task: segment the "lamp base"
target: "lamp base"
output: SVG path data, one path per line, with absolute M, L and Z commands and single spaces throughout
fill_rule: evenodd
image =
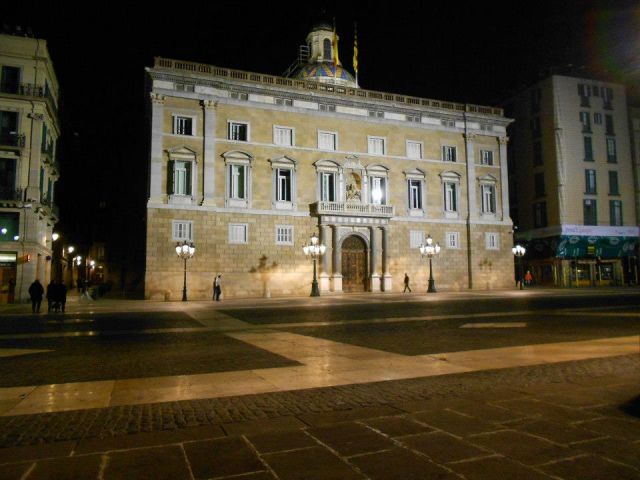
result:
M 427 293 L 437 293 L 437 291 L 435 287 L 435 283 L 433 279 L 429 279 Z

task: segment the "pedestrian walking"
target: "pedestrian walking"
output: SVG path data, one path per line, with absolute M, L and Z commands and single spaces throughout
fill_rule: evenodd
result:
M 218 274 L 215 279 L 214 282 L 214 300 L 216 301 L 220 301 L 221 291 L 221 280 L 222 274 Z
M 404 294 L 407 290 L 411 293 L 412 291 L 409 284 L 410 280 L 410 279 L 407 273 L 405 271 L 404 280 L 404 288 L 403 292 Z
M 530 270 L 527 270 L 527 271 L 524 278 L 525 284 L 525 285 L 529 286 L 532 284 L 533 278 L 532 274 L 531 274 Z
M 44 289 L 38 279 L 35 279 L 33 283 L 29 286 L 28 293 L 29 293 L 32 305 L 32 313 L 39 313 L 42 300 L 44 293 Z
M 52 279 L 47 287 L 46 291 L 47 307 L 47 312 L 51 314 L 51 311 L 55 309 L 56 299 L 56 287 L 55 283 Z

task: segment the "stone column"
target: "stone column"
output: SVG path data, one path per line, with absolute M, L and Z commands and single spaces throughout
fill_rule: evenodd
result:
M 323 292 L 329 291 L 330 285 L 330 281 L 328 272 L 328 268 L 329 248 L 327 234 L 326 235 L 327 226 L 321 224 L 319 227 L 319 239 L 320 243 L 328 247 L 324 255 L 322 255 L 320 263 L 320 272 L 319 276 L 320 280 L 320 291 Z
M 31 120 L 31 130 L 28 148 L 28 165 L 29 169 L 25 200 L 28 202 L 40 202 L 41 196 L 44 192 L 40 192 L 40 178 L 41 158 L 41 150 L 44 119 L 44 113 L 39 113 L 34 111 L 28 115 Z
M 377 271 L 377 242 L 376 233 L 377 227 L 369 227 L 370 237 L 370 286 L 371 292 L 379 292 L 381 288 L 380 280 L 380 276 Z
M 510 221 L 509 198 L 508 167 L 507 152 L 508 137 L 501 137 L 498 139 L 499 143 L 499 150 L 500 172 L 501 195 L 502 215 L 502 221 Z
M 466 221 L 467 245 L 467 259 L 468 281 L 468 288 L 473 289 L 473 265 L 472 250 L 473 240 L 472 235 L 478 215 L 475 166 L 474 144 L 473 140 L 475 139 L 476 135 L 472 133 L 464 133 L 465 141 L 466 168 L 467 184 L 467 217 Z
M 165 96 L 154 93 L 151 93 L 150 97 L 152 105 L 151 140 L 150 157 L 150 195 L 149 202 L 161 203 L 164 190 L 162 182 L 162 175 L 163 155 L 162 156 L 163 138 L 164 104 Z
M 202 103 L 204 110 L 204 118 L 203 127 L 204 145 L 203 190 L 202 205 L 215 205 L 215 144 L 216 122 L 216 110 L 217 102 L 210 100 L 204 100 Z
M 388 254 L 389 256 L 388 237 L 388 226 L 381 227 L 382 237 L 382 265 L 383 281 L 382 288 L 384 292 L 392 292 L 392 276 L 389 271 L 389 261 Z
M 331 277 L 332 283 L 332 292 L 342 292 L 341 258 L 341 254 L 340 250 L 338 246 L 339 240 L 339 225 L 331 225 L 332 231 L 332 273 Z

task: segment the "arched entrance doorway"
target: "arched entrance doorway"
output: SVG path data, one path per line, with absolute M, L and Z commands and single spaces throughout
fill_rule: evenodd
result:
M 363 239 L 356 235 L 352 235 L 343 240 L 341 251 L 342 255 L 342 289 L 346 292 L 359 292 L 366 291 L 367 279 L 367 250 L 366 245 Z

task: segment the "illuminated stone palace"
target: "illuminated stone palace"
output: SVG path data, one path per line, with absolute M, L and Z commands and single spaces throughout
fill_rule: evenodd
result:
M 147 215 L 146 298 L 179 300 L 183 283 L 183 264 L 175 253 L 176 243 L 193 242 L 197 251 L 188 265 L 189 299 L 211 299 L 214 275 L 223 273 L 223 296 L 300 295 L 309 293 L 313 266 L 302 249 L 314 232 L 328 248 L 318 262 L 320 292 L 402 292 L 404 273 L 409 274 L 413 291 L 426 291 L 429 263 L 421 258 L 419 247 L 429 234 L 443 249 L 432 261 L 438 290 L 492 289 L 514 286 L 512 227 L 508 205 L 506 128 L 510 121 L 500 108 L 463 104 L 362 89 L 333 55 L 333 27 L 320 22 L 311 29 L 297 66 L 281 77 L 157 57 L 154 66 L 146 69 L 149 93 L 150 175 Z

